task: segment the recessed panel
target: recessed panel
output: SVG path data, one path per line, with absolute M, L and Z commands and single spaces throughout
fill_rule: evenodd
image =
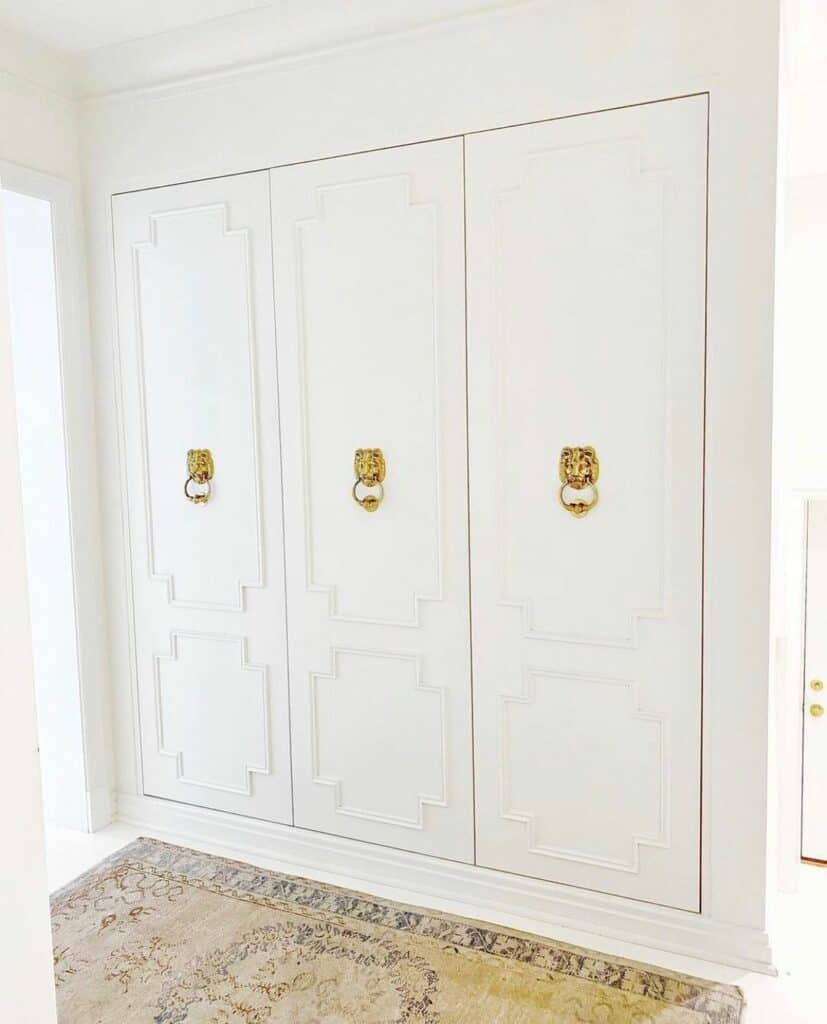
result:
M 416 657 L 357 651 L 334 651 L 332 673 L 314 675 L 312 687 L 313 710 L 312 735 L 315 768 L 314 783 L 329 787 L 331 801 L 337 813 L 419 829 L 425 828 L 426 804 L 445 805 L 445 765 L 443 705 L 444 688 L 423 682 Z
M 417 597 L 439 595 L 439 415 L 436 375 L 439 339 L 436 290 L 436 212 L 432 203 L 415 202 L 410 174 L 367 178 L 318 188 L 315 193 L 316 216 L 296 224 L 297 272 L 301 281 L 299 318 L 302 359 L 308 516 L 309 584 L 331 589 L 331 614 L 348 619 L 414 622 Z M 354 482 L 354 451 L 364 447 L 381 447 L 387 464 L 380 514 L 369 516 L 348 497 Z
M 156 656 L 157 719 L 159 752 L 175 759 L 178 778 L 185 783 L 250 795 L 252 790 L 251 773 L 266 773 L 268 768 L 267 715 L 267 681 L 265 667 L 247 664 L 244 644 L 241 639 L 177 633 L 171 637 L 171 653 Z
M 247 230 L 229 230 L 225 204 L 186 208 L 149 216 L 146 227 L 151 240 L 133 246 L 144 423 L 152 575 L 167 578 L 170 599 L 178 604 L 241 608 L 243 586 L 261 585 L 258 483 L 250 269 Z M 216 465 L 209 502 L 197 507 L 183 498 L 188 449 L 210 449 Z
M 636 615 L 663 607 L 665 489 L 671 476 L 665 449 L 667 404 L 663 202 L 664 176 L 643 166 L 640 141 L 624 140 L 532 150 L 515 162 L 516 182 L 496 195 L 497 241 L 494 270 L 499 288 L 497 347 L 502 422 L 520 422 L 520 429 L 502 433 L 498 455 L 497 499 L 502 525 L 499 558 L 503 576 L 502 601 L 524 605 L 525 631 L 588 641 L 622 643 L 631 641 Z M 559 512 L 557 463 L 563 447 L 592 445 L 598 453 L 600 506 L 585 523 Z
M 657 717 L 641 713 L 633 684 L 624 681 L 530 671 L 525 695 L 502 698 L 499 754 L 503 800 L 501 812 L 504 819 L 522 824 L 522 835 L 514 838 L 536 854 L 575 860 L 628 871 L 638 871 L 640 845 L 662 845 L 667 841 L 664 796 L 664 725 Z M 549 736 L 549 723 L 554 723 L 553 743 Z

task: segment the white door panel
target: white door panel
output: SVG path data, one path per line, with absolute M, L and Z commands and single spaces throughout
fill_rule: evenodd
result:
M 467 531 L 462 144 L 454 139 L 271 171 L 277 320 L 282 414 L 295 807 L 299 826 L 467 861 L 473 858 Z M 383 500 L 374 512 L 365 511 L 351 498 L 356 448 L 381 448 L 387 464 Z
M 146 793 L 283 822 L 292 820 L 291 801 L 278 408 L 272 286 L 268 178 L 265 172 L 118 196 L 113 199 L 125 431 L 125 472 L 132 552 L 133 591 L 144 788 Z M 194 505 L 184 494 L 189 448 L 210 448 L 216 466 L 210 500 Z
M 699 900 L 706 148 L 706 100 L 694 98 L 479 134 L 467 141 L 470 464 L 478 862 L 483 865 L 696 910 Z M 563 446 L 594 446 L 600 465 L 598 505 L 578 518 L 559 502 L 558 460 Z
M 805 668 L 803 790 L 802 857 L 827 863 L 827 716 L 823 713 L 827 706 L 827 500 L 813 500 L 808 503 Z

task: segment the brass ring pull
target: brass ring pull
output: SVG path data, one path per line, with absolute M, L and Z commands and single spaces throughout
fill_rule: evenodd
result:
M 371 512 L 376 511 L 384 498 L 384 490 L 383 483 L 386 473 L 386 465 L 382 449 L 365 448 L 356 450 L 354 457 L 354 471 L 356 479 L 352 489 L 353 500 L 366 511 Z M 372 493 L 366 494 L 360 497 L 357 490 L 361 486 L 367 490 L 378 489 L 378 494 Z
M 596 483 L 599 477 L 599 462 L 595 448 L 590 446 L 578 447 L 571 446 L 561 449 L 559 468 L 559 476 L 561 483 L 559 498 L 561 506 L 576 518 L 582 518 L 597 505 L 599 497 Z M 569 488 L 576 492 L 590 490 L 590 497 L 569 500 L 566 493 Z
M 211 481 L 214 474 L 214 464 L 213 457 L 209 449 L 192 449 L 187 452 L 187 470 L 189 475 L 184 485 L 184 493 L 188 500 L 195 504 L 204 504 L 209 501 L 212 491 Z M 191 492 L 190 484 L 197 484 L 207 490 Z
M 375 485 L 378 489 L 379 494 L 368 493 L 361 497 L 357 493 L 357 489 L 361 486 L 365 486 L 361 480 L 357 480 L 353 485 L 352 494 L 354 501 L 367 511 L 371 512 L 376 510 L 384 497 L 384 489 L 381 483 Z
M 205 504 L 209 499 L 211 495 L 211 484 L 209 480 L 197 481 L 195 477 L 191 476 L 187 478 L 184 487 L 184 492 L 187 498 L 194 504 Z M 206 487 L 206 491 L 191 493 L 189 487 L 193 483 Z

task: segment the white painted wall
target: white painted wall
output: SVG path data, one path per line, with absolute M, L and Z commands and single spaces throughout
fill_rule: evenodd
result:
M 74 68 L 64 58 L 0 23 L 0 160 L 10 161 L 71 180 L 77 180 L 79 175 L 78 122 L 76 103 L 72 99 Z
M 789 179 L 786 187 L 784 229 L 784 301 L 783 332 L 780 337 L 783 374 L 780 382 L 783 419 L 778 423 L 786 440 L 787 453 L 782 466 L 783 484 L 788 488 L 814 490 L 827 489 L 827 414 L 825 388 L 827 381 L 827 204 L 827 177 L 826 173 Z
M 0 230 L 0 477 L 3 481 L 3 499 L 0 505 L 0 644 L 4 667 L 0 677 L 0 775 L 4 780 L 4 827 L 0 851 L 0 1019 L 19 1020 L 28 1024 L 48 1024 L 56 1020 L 37 732 L 22 506 L 3 234 Z M 72 102 L 59 93 L 67 83 L 67 72 L 62 62 L 4 28 L 0 32 L 0 159 L 0 187 L 5 179 L 5 161 L 15 161 L 76 180 L 79 173 L 76 112 Z
M 4 662 L 0 678 L 0 776 L 5 780 L 3 801 L 4 827 L 0 852 L 0 1019 L 37 1024 L 48 1024 L 56 1020 L 42 812 L 34 694 L 34 678 L 27 593 L 25 547 L 18 453 L 3 236 L 0 232 L 0 477 L 3 481 L 3 499 L 0 505 L 0 645 Z
M 51 202 L 6 190 L 2 202 L 2 221 L 7 255 L 10 325 L 14 369 L 21 474 L 44 807 L 47 822 L 83 830 L 88 828 L 87 794 L 76 623 L 74 574 L 67 473 L 62 370 Z
M 110 197 L 114 192 L 246 170 L 696 92 L 710 92 L 708 391 L 707 595 L 705 637 L 703 915 L 725 928 L 745 929 L 738 941 L 762 943 L 766 897 L 771 407 L 778 62 L 778 5 L 776 0 L 702 0 L 688 5 L 650 0 L 608 4 L 603 0 L 541 0 L 445 22 L 438 26 L 267 61 L 244 67 L 232 47 L 219 71 L 99 96 L 82 104 L 82 130 L 91 261 L 104 498 L 119 787 L 127 795 L 141 791 L 135 745 L 128 579 L 120 502 L 115 316 L 112 276 Z M 169 40 L 149 39 L 139 44 L 165 74 L 170 79 Z M 175 37 L 184 62 L 193 58 L 183 38 Z M 130 49 L 130 75 L 137 66 L 136 49 Z M 221 63 L 217 49 L 210 50 L 215 67 Z
M 85 249 L 79 194 L 81 176 L 77 103 L 73 97 L 75 65 L 4 25 L 0 26 L 0 176 L 13 191 L 49 199 L 54 211 L 54 245 L 58 271 L 58 302 L 60 317 L 69 490 L 75 551 L 75 596 L 80 638 L 79 653 L 87 763 L 87 803 L 92 827 L 101 827 L 111 819 L 111 732 L 108 699 L 108 650 L 100 638 L 107 626 L 103 601 L 97 449 L 94 408 L 89 396 L 94 392 L 86 290 Z

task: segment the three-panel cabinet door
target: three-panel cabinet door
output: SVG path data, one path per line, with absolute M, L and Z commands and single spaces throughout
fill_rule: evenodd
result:
M 478 864 L 688 909 L 699 907 L 707 102 L 699 96 L 475 135 L 467 143 L 467 180 L 471 529 Z
M 130 540 L 136 662 L 144 793 L 281 822 L 292 820 L 281 506 L 281 485 L 268 181 L 264 172 L 115 196 L 113 200 L 124 434 L 122 471 Z
M 295 823 L 299 826 L 458 860 L 473 860 L 465 381 L 462 141 L 449 140 L 277 169 L 271 172 L 275 282 L 285 484 L 285 524 Z

